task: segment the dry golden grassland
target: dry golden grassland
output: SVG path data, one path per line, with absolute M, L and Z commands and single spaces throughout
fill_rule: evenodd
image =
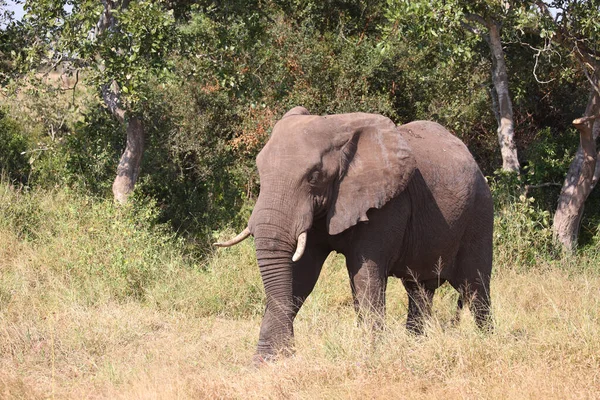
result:
M 492 292 L 495 334 L 479 334 L 467 310 L 458 326 L 451 325 L 457 295 L 446 286 L 436 292 L 433 317 L 423 338 L 409 337 L 404 329 L 407 301 L 402 285 L 396 279 L 389 282 L 387 328 L 374 345 L 356 325 L 347 275 L 340 254 L 329 257 L 317 287 L 296 319 L 296 355 L 258 369 L 250 366 L 261 318 L 263 294 L 250 240 L 232 249 L 221 250 L 203 262 L 185 254 L 184 245 L 163 229 L 144 222 L 143 213 L 117 210 L 108 202 L 61 192 L 18 194 L 4 185 L 0 187 L 0 399 L 200 399 L 204 398 L 263 399 L 361 399 L 366 398 L 531 399 L 598 398 L 600 394 L 600 269 L 590 255 L 558 261 L 540 259 L 534 266 L 510 265 L 512 247 L 498 246 Z

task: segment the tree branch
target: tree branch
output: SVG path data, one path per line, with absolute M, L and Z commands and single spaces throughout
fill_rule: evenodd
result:
M 61 54 L 55 62 L 51 64 L 47 72 L 43 74 L 44 79 L 45 78 L 48 77 L 49 74 L 58 67 L 58 66 L 63 60 L 63 55 Z
M 101 90 L 103 99 L 108 109 L 121 123 L 125 123 L 125 116 L 126 112 L 121 103 L 120 94 L 120 89 L 118 84 L 114 79 L 111 82 L 102 86 Z M 97 36 L 109 29 L 114 29 L 116 22 L 112 10 L 116 8 L 120 3 L 120 9 L 122 10 L 127 8 L 131 0 L 122 0 L 120 2 L 113 0 L 101 0 L 104 6 L 104 10 L 97 25 Z
M 582 117 L 576 119 L 572 122 L 574 126 L 582 125 L 600 118 L 600 115 L 592 115 L 588 116 Z
M 551 18 L 552 18 L 552 15 L 550 11 L 548 6 L 542 1 L 540 0 L 536 0 L 535 3 L 538 7 L 542 13 Z
M 557 21 L 553 17 L 548 7 L 542 0 L 536 0 L 535 3 L 543 14 L 547 17 L 551 19 L 555 29 L 554 41 L 568 49 L 572 49 L 575 57 L 589 82 L 598 95 L 600 95 L 600 88 L 595 80 L 588 72 L 587 67 L 591 68 L 594 72 L 594 76 L 597 75 L 600 64 L 600 59 L 596 54 L 596 52 L 587 46 L 584 41 L 578 38 L 565 27 L 566 21 L 564 17 L 562 26 L 558 25 Z
M 485 34 L 481 30 L 463 21 L 461 21 L 461 26 L 465 29 L 476 35 L 482 36 Z
M 577 49 L 578 54 L 579 53 L 580 57 L 575 57 L 577 60 L 587 79 L 592 87 L 596 92 L 599 97 L 600 95 L 600 88 L 597 83 L 597 80 L 592 77 L 589 73 L 587 69 L 589 66 L 592 70 L 595 77 L 598 72 L 596 68 L 589 63 L 585 63 L 583 60 L 583 55 L 578 47 Z
M 535 64 L 533 68 L 533 75 L 536 81 L 541 84 L 546 84 L 551 82 L 555 80 L 555 78 L 553 78 L 547 81 L 540 81 L 540 80 L 537 75 L 537 70 L 539 59 L 539 57 L 544 50 L 542 49 L 537 49 L 537 51 L 535 55 L 534 54 L 535 60 Z
M 122 123 L 125 121 L 125 110 L 122 108 L 120 98 L 120 91 L 117 82 L 113 80 L 111 83 L 102 86 L 102 96 L 105 103 L 110 112 Z
M 464 15 L 468 22 L 469 21 L 478 23 L 486 27 L 488 27 L 488 21 L 485 20 L 482 16 L 475 14 L 468 13 Z
M 540 188 L 552 186 L 562 187 L 562 184 L 553 182 L 546 182 L 548 183 L 544 183 L 535 185 L 527 185 L 525 186 L 526 190 L 538 188 Z
M 535 185 L 525 185 L 524 189 L 524 194 L 527 198 L 528 197 L 530 190 L 540 188 L 550 187 L 551 186 L 562 187 L 563 185 L 559 183 L 549 182 L 548 183 L 544 183 Z

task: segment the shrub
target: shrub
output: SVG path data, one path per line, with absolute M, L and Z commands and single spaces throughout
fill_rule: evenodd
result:
M 490 185 L 495 202 L 494 237 L 494 264 L 496 269 L 503 268 L 525 270 L 534 267 L 543 261 L 549 261 L 556 253 L 552 240 L 551 221 L 551 216 L 550 212 L 539 207 L 534 198 L 526 195 L 520 183 L 520 177 L 513 173 L 498 171 L 491 181 Z
M 10 181 L 26 184 L 30 173 L 30 166 L 27 159 L 28 144 L 26 139 L 17 122 L 10 118 L 6 109 L 0 107 L 0 172 L 6 175 Z
M 7 260 L 14 263 L 6 272 L 21 271 L 35 281 L 45 276 L 57 284 L 52 294 L 66 296 L 72 286 L 78 288 L 77 295 L 83 303 L 103 302 L 109 299 L 120 301 L 130 298 L 143 299 L 148 287 L 165 278 L 174 267 L 186 265 L 182 241 L 164 226 L 156 223 L 157 209 L 152 203 L 123 208 L 115 206 L 112 201 L 79 194 L 66 188 L 60 189 L 23 192 L 3 183 L 0 187 L 0 231 L 20 241 L 31 250 L 31 259 Z

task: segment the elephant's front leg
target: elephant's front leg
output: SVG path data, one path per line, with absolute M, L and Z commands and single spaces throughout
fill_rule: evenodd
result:
M 306 299 L 313 289 L 319 276 L 322 266 L 330 251 L 328 248 L 314 243 L 315 239 L 309 235 L 306 251 L 302 258 L 295 263 L 290 263 L 288 267 L 283 270 L 269 271 L 264 268 L 260 268 L 267 296 L 267 305 L 261 325 L 258 346 L 253 362 L 257 363 L 274 358 L 278 354 L 288 354 L 292 353 L 294 331 L 293 322 L 298 312 Z M 273 282 L 280 282 L 278 286 L 273 285 Z
M 383 272 L 384 270 L 377 262 L 363 256 L 359 256 L 354 258 L 347 258 L 347 265 L 349 273 L 355 309 L 360 323 L 364 323 L 368 328 L 378 331 L 382 329 L 384 325 L 385 315 L 385 293 L 387 281 L 387 275 Z

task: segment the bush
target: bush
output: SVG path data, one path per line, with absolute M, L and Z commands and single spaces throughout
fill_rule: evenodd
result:
M 0 232 L 13 237 L 32 249 L 32 260 L 20 260 L 27 265 L 13 265 L 6 273 L 27 269 L 24 273 L 50 277 L 57 282 L 56 291 L 67 290 L 72 286 L 79 288 L 78 296 L 84 296 L 80 301 L 87 303 L 110 299 L 121 301 L 130 298 L 144 299 L 145 292 L 151 285 L 165 278 L 174 266 L 186 265 L 182 241 L 175 238 L 174 234 L 156 222 L 156 208 L 151 203 L 128 208 L 116 207 L 111 200 L 105 200 L 79 194 L 68 189 L 48 190 L 39 189 L 25 193 L 17 190 L 4 183 L 0 187 Z
M 0 307 L 5 316 L 34 313 L 37 305 L 43 303 L 47 307 L 63 307 L 67 304 L 94 306 L 113 303 L 123 304 L 133 302 L 152 305 L 164 310 L 183 312 L 190 315 L 250 316 L 263 312 L 263 290 L 251 240 L 232 249 L 209 255 L 194 241 L 187 241 L 177 236 L 170 226 L 159 222 L 160 212 L 155 202 L 141 199 L 126 207 L 116 206 L 112 200 L 82 194 L 68 188 L 20 190 L 3 181 L 0 185 Z
M 494 223 L 494 261 L 495 269 L 503 269 L 526 270 L 534 267 L 545 261 L 550 261 L 557 253 L 552 241 L 551 220 L 550 212 L 539 207 L 534 198 L 526 195 L 521 184 L 521 177 L 513 173 L 498 171 L 492 180 L 490 177 L 490 185 L 494 199 L 495 216 Z
M 30 167 L 26 153 L 28 149 L 28 143 L 17 122 L 10 118 L 6 109 L 0 107 L 0 173 L 5 174 L 8 179 L 14 182 L 22 184 L 26 184 L 30 173 Z

